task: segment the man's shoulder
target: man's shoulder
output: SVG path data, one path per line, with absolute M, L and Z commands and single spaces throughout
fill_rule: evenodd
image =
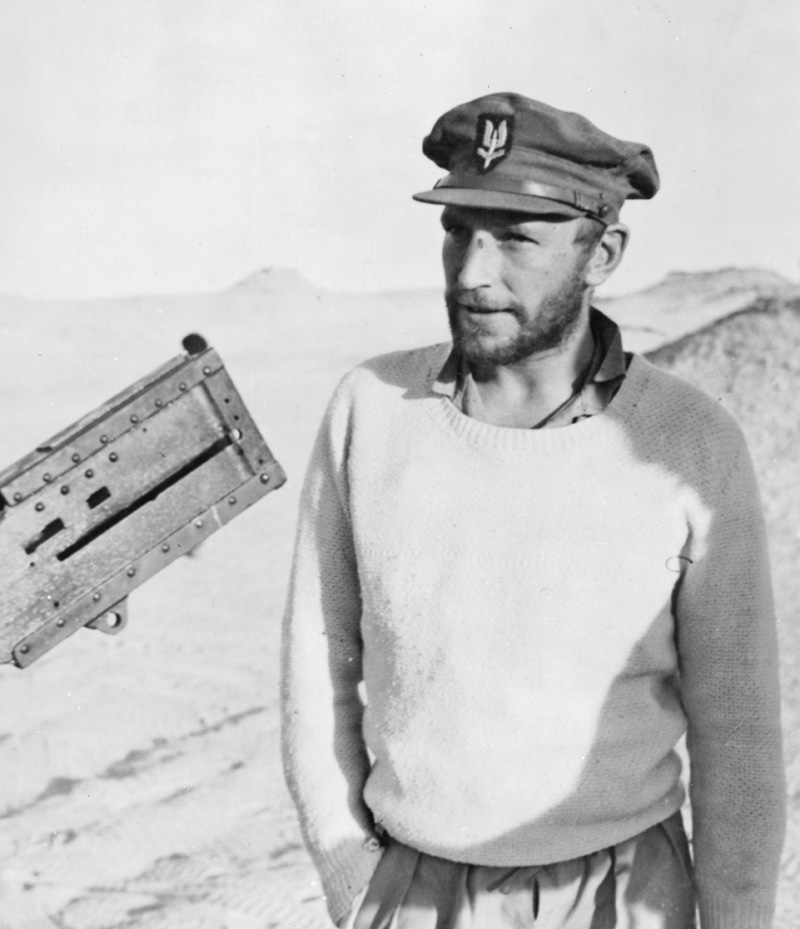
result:
M 676 375 L 657 366 L 643 356 L 634 354 L 635 363 L 646 375 L 652 396 L 648 399 L 667 408 L 677 403 L 684 409 L 695 410 L 701 415 L 727 422 L 735 423 L 734 419 L 722 406 L 719 399 L 713 397 L 699 387 Z
M 633 363 L 636 367 L 637 381 L 643 386 L 635 402 L 639 419 L 646 422 L 663 436 L 672 436 L 677 441 L 700 443 L 706 447 L 731 444 L 739 446 L 743 443 L 742 429 L 737 421 L 722 405 L 720 398 L 713 397 L 698 387 L 679 377 L 658 367 L 643 357 L 636 355 Z
M 372 357 L 355 366 L 342 378 L 341 387 L 354 396 L 364 393 L 401 392 L 408 397 L 409 393 L 422 396 L 427 393 L 443 366 L 451 348 L 450 343 L 438 343 L 432 345 L 406 350 L 400 350 Z

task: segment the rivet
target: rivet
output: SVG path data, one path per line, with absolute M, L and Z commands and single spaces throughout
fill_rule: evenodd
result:
M 170 551 L 170 546 L 168 543 L 164 543 L 161 547 L 162 552 L 166 553 Z
M 236 496 L 232 496 L 228 498 L 228 501 L 229 505 L 235 505 L 237 501 Z
M 102 435 L 101 434 L 100 439 L 101 444 L 107 444 L 109 440 L 108 436 L 106 435 Z
M 139 422 L 139 416 L 135 414 L 131 414 L 130 419 L 131 423 L 135 424 Z
M 159 398 L 155 400 L 155 405 L 157 408 L 161 408 L 163 406 L 163 402 L 164 401 Z
M 23 500 L 23 495 L 21 492 L 17 492 L 14 494 L 14 498 L 15 502 L 19 502 Z
M 179 390 L 184 392 L 187 388 L 187 384 L 183 382 L 182 381 L 179 385 Z
M 61 618 L 57 620 L 56 625 L 59 627 L 63 627 L 65 624 L 65 619 Z
M 69 488 L 67 485 L 63 485 L 60 489 L 60 494 L 65 495 L 69 493 Z
M 40 502 L 39 502 L 35 505 L 35 509 L 38 513 L 43 511 L 45 507 L 44 503 Z
M 209 375 L 211 374 L 211 370 L 210 366 L 204 366 L 202 370 L 204 375 Z
M 49 483 L 52 479 L 52 476 L 48 473 L 43 474 L 43 479 L 45 483 Z
M 203 520 L 201 519 L 196 519 L 194 522 L 195 527 L 200 528 L 202 528 L 203 524 Z
M 113 452 L 109 454 L 109 459 L 111 462 L 115 462 L 119 459 L 117 453 Z
M 85 473 L 85 477 L 91 479 L 94 475 L 94 471 L 91 469 L 87 469 Z
M 267 484 L 270 480 L 270 475 L 267 473 L 263 473 L 260 475 L 260 479 L 263 484 Z
M 72 456 L 72 461 L 75 463 L 79 463 L 81 459 L 80 454 L 76 452 Z
M 20 652 L 23 654 L 27 654 L 29 650 L 29 646 L 27 645 L 22 645 L 20 648 Z
M 128 577 L 132 577 L 134 576 L 136 572 L 135 568 L 131 567 L 129 568 L 128 568 L 126 573 Z
M 93 602 L 97 602 L 101 599 L 101 595 L 99 592 L 95 592 L 92 597 Z

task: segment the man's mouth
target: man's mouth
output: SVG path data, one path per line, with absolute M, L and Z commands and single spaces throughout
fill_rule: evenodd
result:
M 521 318 L 518 310 L 512 305 L 500 305 L 480 302 L 476 302 L 476 295 L 465 295 L 466 299 L 460 299 L 455 295 L 447 294 L 446 300 L 451 326 L 465 325 L 471 329 L 476 327 L 482 330 L 489 326 L 501 325 L 501 320 L 506 317 L 520 320 Z
M 512 309 L 508 307 L 496 307 L 466 304 L 460 302 L 456 304 L 459 309 L 471 314 L 483 315 L 487 315 L 503 313 L 513 313 Z

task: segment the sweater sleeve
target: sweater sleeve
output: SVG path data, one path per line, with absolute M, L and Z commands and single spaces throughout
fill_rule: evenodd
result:
M 730 472 L 715 493 L 708 491 L 703 526 L 695 526 L 692 556 L 676 598 L 676 618 L 683 699 L 687 717 L 695 871 L 702 929 L 766 929 L 771 925 L 785 825 L 785 785 L 782 760 L 777 646 L 765 527 L 752 464 L 741 433 L 736 433 Z
M 361 605 L 358 576 L 348 512 L 346 477 L 346 453 L 349 415 L 344 381 L 332 400 L 317 437 L 301 497 L 295 551 L 283 628 L 281 667 L 282 750 L 285 776 L 299 815 L 304 840 L 320 876 L 330 915 L 335 924 L 345 915 L 357 893 L 367 884 L 380 858 L 371 815 L 363 800 L 363 787 L 369 771 L 369 761 L 361 730 L 363 707 L 357 687 L 362 678 L 360 623 Z

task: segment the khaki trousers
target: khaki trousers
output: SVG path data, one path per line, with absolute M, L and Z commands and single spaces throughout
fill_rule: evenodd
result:
M 695 899 L 688 843 L 679 811 L 667 820 L 618 845 L 579 858 L 548 865 L 520 867 L 492 867 L 461 864 L 426 855 L 391 839 L 368 887 L 356 899 L 349 915 L 340 926 L 352 929 L 554 929 L 695 929 Z

